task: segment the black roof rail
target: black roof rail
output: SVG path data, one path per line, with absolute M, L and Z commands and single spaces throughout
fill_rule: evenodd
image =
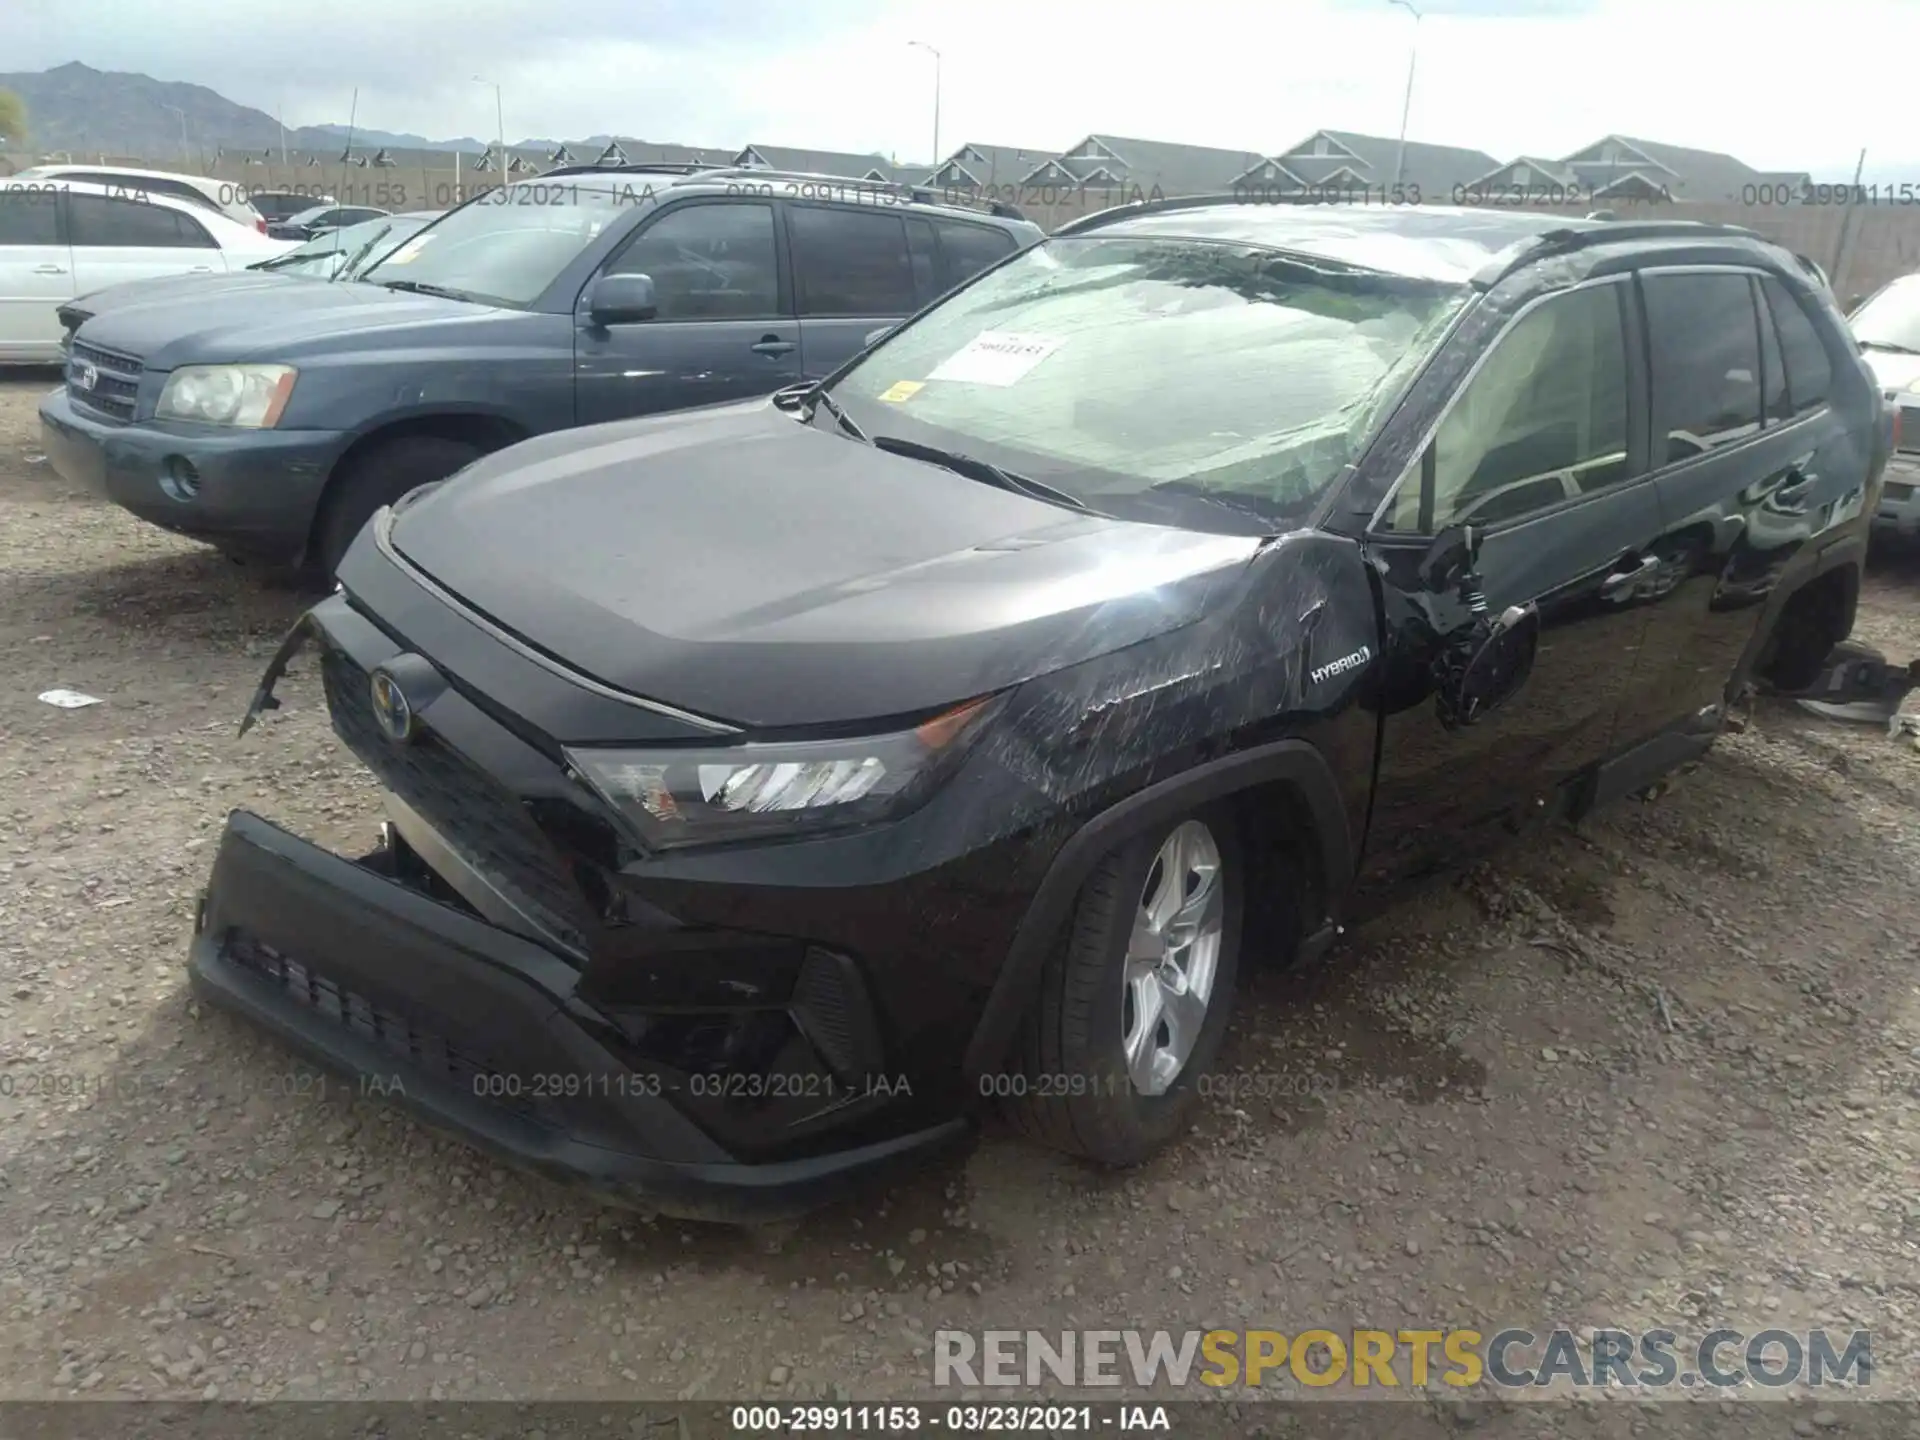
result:
M 1546 231 L 1513 246 L 1499 256 L 1475 278 L 1475 283 L 1488 287 L 1520 267 L 1550 255 L 1571 252 L 1592 245 L 1643 240 L 1733 238 L 1773 244 L 1767 237 L 1750 228 L 1709 221 L 1685 220 L 1608 220 L 1584 228 L 1564 227 Z
M 902 181 L 879 180 L 817 172 L 778 169 L 756 166 L 722 166 L 703 169 L 695 178 L 702 180 L 729 177 L 743 177 L 752 181 L 791 182 L 818 186 L 824 189 L 883 191 L 909 200 L 913 203 L 964 209 L 984 210 L 1000 218 L 1025 221 L 1025 214 L 1011 203 L 934 190 Z
M 609 165 L 583 163 L 563 166 L 543 172 L 534 178 L 541 179 L 557 176 L 570 176 L 590 174 L 615 174 L 652 173 L 682 175 L 697 173 L 715 167 L 705 164 L 682 162 L 647 162 L 643 161 Z

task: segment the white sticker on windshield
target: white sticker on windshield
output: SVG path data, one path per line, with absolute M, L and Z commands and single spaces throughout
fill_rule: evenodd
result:
M 928 374 L 928 380 L 956 381 L 997 386 L 1012 386 L 1061 346 L 1061 340 L 1017 332 L 983 331 L 966 346 L 949 357 Z
M 390 254 L 383 263 L 389 265 L 406 264 L 415 259 L 423 248 L 436 237 L 431 234 L 423 234 L 407 241 Z

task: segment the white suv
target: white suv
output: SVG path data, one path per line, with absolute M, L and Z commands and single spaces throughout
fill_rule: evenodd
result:
M 113 187 L 139 197 L 168 197 L 220 213 L 237 223 L 265 235 L 268 223 L 250 201 L 245 186 L 208 177 L 140 168 L 61 163 L 34 166 L 11 177 L 17 180 L 54 180 L 82 182 Z
M 64 301 L 119 282 L 173 274 L 233 272 L 296 247 L 289 242 L 270 240 L 253 229 L 188 202 L 153 194 L 139 198 L 118 187 L 63 179 L 11 179 L 0 180 L 0 363 L 47 363 L 61 360 L 63 329 L 56 311 Z

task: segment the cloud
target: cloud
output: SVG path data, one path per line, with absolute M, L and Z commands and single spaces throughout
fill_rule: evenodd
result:
M 1849 174 L 1863 144 L 1873 168 L 1920 181 L 1920 145 L 1908 140 L 1905 86 L 1844 82 L 1837 64 L 1808 71 L 1792 57 L 1805 46 L 1904 55 L 1920 50 L 1920 7 L 1909 0 L 1827 0 L 1817 16 L 1711 0 L 1424 0 L 1420 22 L 1387 0 L 1185 1 L 1180 6 L 1131 10 L 1089 0 L 812 0 L 803 6 L 764 0 L 581 0 L 548 8 L 517 0 L 337 0 L 301 11 L 226 0 L 148 9 L 113 0 L 9 0 L 0 14 L 0 52 L 12 69 L 71 61 L 196 81 L 297 123 L 344 121 L 356 86 L 361 125 L 440 136 L 494 133 L 493 96 L 472 75 L 501 82 L 508 135 L 570 138 L 607 130 L 652 140 L 729 146 L 754 141 L 925 157 L 933 144 L 934 62 L 912 39 L 939 47 L 941 149 L 965 140 L 1061 149 L 1091 130 L 1261 151 L 1284 148 L 1322 125 L 1392 135 L 1398 128 L 1412 42 L 1419 41 L 1409 134 L 1494 152 L 1562 154 L 1610 131 L 1733 153 L 1759 167 Z

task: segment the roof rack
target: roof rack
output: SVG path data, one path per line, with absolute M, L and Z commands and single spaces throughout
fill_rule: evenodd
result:
M 1766 236 L 1750 228 L 1710 221 L 1688 220 L 1608 220 L 1594 222 L 1589 228 L 1566 227 L 1547 230 L 1508 249 L 1474 280 L 1489 286 L 1518 268 L 1552 254 L 1564 253 L 1599 244 L 1641 240 L 1721 237 L 1754 240 L 1772 244 Z
M 1007 202 L 939 192 L 927 187 L 900 181 L 868 179 L 834 174 L 751 166 L 725 166 L 704 168 L 697 178 L 747 177 L 756 181 L 787 182 L 816 185 L 825 189 L 882 191 L 905 198 L 914 203 L 986 211 L 1000 218 L 1024 221 L 1028 217 L 1016 206 Z
M 563 166 L 543 172 L 535 179 L 590 174 L 656 173 L 683 175 L 698 173 L 714 167 L 708 164 L 681 162 L 649 162 L 643 161 L 608 165 L 585 163 Z

